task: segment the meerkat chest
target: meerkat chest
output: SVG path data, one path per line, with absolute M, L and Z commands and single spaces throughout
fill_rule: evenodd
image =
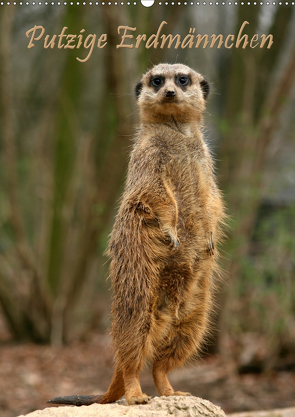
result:
M 199 207 L 203 207 L 209 197 L 211 190 L 210 184 L 212 180 L 212 176 L 210 170 L 210 161 L 202 146 L 196 144 L 195 146 L 184 146 L 171 157 L 167 165 L 165 174 L 170 182 L 179 207 L 180 211 L 188 214 L 188 211 L 195 210 Z

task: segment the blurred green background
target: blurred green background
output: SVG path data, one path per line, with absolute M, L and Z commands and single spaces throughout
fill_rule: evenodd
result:
M 46 343 L 61 345 L 82 337 L 88 332 L 105 330 L 107 326 L 110 300 L 109 284 L 106 280 L 108 265 L 103 255 L 123 188 L 132 138 L 138 118 L 133 88 L 143 72 L 158 62 L 185 63 L 203 74 L 212 86 L 205 117 L 205 135 L 215 160 L 218 183 L 223 192 L 229 216 L 227 238 L 222 248 L 224 275 L 216 299 L 215 331 L 208 349 L 231 357 L 241 367 L 257 366 L 266 370 L 276 366 L 283 354 L 295 355 L 295 122 L 294 118 L 295 104 L 295 7 L 290 5 L 263 5 L 199 6 L 163 4 L 144 9 L 141 5 L 119 6 L 18 6 L 2 7 L 0 19 L 0 103 L 0 313 L 8 331 L 10 341 Z M 208 48 L 177 49 L 115 48 L 119 41 L 116 28 L 121 24 L 137 27 L 135 34 L 154 34 L 163 20 L 168 21 L 161 33 L 186 35 L 192 26 L 198 34 L 236 34 L 244 20 L 250 21 L 243 33 L 273 34 L 274 42 L 271 48 Z M 102 49 L 95 48 L 88 62 L 81 63 L 75 58 L 86 56 L 86 50 L 43 49 L 43 40 L 35 43 L 35 48 L 27 49 L 29 40 L 24 33 L 35 25 L 42 25 L 48 35 L 59 34 L 64 25 L 69 28 L 67 33 L 78 34 L 83 27 L 86 35 L 108 33 L 108 45 Z

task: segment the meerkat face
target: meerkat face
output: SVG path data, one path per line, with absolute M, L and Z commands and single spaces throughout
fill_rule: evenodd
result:
M 200 117 L 205 108 L 205 102 L 209 93 L 209 85 L 205 79 L 198 73 L 186 66 L 181 64 L 160 64 L 155 66 L 145 74 L 135 88 L 136 95 L 140 109 L 141 117 L 145 119 L 149 118 L 152 120 L 157 119 L 161 120 L 165 117 L 173 116 L 186 121 Z

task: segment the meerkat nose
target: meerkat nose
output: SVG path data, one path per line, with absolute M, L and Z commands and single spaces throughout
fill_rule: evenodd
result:
M 172 98 L 176 96 L 176 91 L 174 90 L 166 90 L 165 92 L 165 96 L 168 98 Z

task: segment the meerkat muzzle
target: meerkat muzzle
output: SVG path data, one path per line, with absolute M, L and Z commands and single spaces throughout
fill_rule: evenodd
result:
M 166 90 L 165 93 L 166 98 L 174 98 L 176 95 L 176 91 L 174 90 Z

